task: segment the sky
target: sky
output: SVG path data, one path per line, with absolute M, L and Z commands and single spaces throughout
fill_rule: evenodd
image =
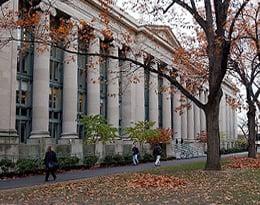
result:
M 175 15 L 176 17 L 175 19 L 181 19 L 181 21 L 174 21 L 174 19 L 170 20 L 176 22 L 172 24 L 169 24 L 165 19 L 165 18 L 161 20 L 161 24 L 168 25 L 172 26 L 171 27 L 173 32 L 181 44 L 185 47 L 183 44 L 185 38 L 184 37 L 189 35 L 194 36 L 196 31 L 192 30 L 192 16 L 181 8 L 177 6 L 176 5 L 171 13 L 171 15 Z M 143 24 L 149 22 L 153 22 L 155 19 L 148 16 L 145 16 L 137 12 L 133 12 L 132 10 L 128 9 L 127 12 L 129 14 Z M 246 112 L 247 111 L 243 110 L 240 112 L 236 112 L 238 113 L 238 121 L 240 121 L 239 119 L 242 118 L 246 118 Z M 129 0 L 115 0 L 117 5 L 122 8 L 124 2 L 129 2 Z M 242 87 L 240 87 L 241 94 L 245 97 L 245 89 Z M 256 4 L 257 4 L 258 0 L 251 0 L 251 3 Z M 135 1 L 137 0 L 133 0 L 131 1 Z

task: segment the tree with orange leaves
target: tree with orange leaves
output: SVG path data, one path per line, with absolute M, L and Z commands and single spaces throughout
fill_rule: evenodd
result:
M 207 144 L 208 146 L 206 169 L 212 169 L 216 170 L 221 169 L 220 160 L 220 154 L 219 149 L 220 145 L 219 122 L 219 105 L 223 92 L 221 86 L 223 80 L 227 72 L 229 57 L 232 50 L 231 44 L 234 32 L 238 25 L 236 23 L 242 12 L 247 6 L 250 0 L 239 1 L 221 0 L 201 0 L 197 1 L 193 0 L 160 0 L 156 1 L 148 0 L 138 0 L 129 2 L 131 8 L 144 14 L 150 16 L 153 21 L 165 22 L 175 27 L 177 21 L 182 22 L 180 25 L 184 26 L 187 21 L 193 21 L 193 30 L 189 29 L 188 33 L 194 31 L 194 35 L 188 38 L 186 42 L 188 48 L 180 48 L 174 52 L 173 59 L 174 63 L 179 66 L 178 75 L 188 85 L 193 85 L 189 87 L 179 84 L 176 78 L 169 78 L 169 76 L 164 76 L 188 98 L 192 100 L 195 104 L 205 112 L 206 118 L 206 129 L 208 136 Z M 208 102 L 205 104 L 199 101 L 194 95 L 201 86 L 199 82 L 207 83 L 209 89 Z M 180 18 L 178 18 L 178 10 L 183 9 L 179 14 Z
M 237 23 L 240 29 L 236 31 L 232 38 L 233 38 L 232 44 L 233 50 L 232 54 L 230 57 L 230 70 L 231 75 L 235 76 L 240 84 L 244 86 L 246 93 L 247 114 L 248 134 L 248 157 L 256 158 L 256 147 L 255 143 L 256 137 L 256 130 L 257 126 L 256 121 L 256 115 L 257 105 L 260 111 L 259 101 L 260 91 L 260 37 L 260 4 L 250 7 L 242 11 Z
M 165 144 L 170 143 L 170 141 L 172 138 L 172 133 L 173 133 L 171 129 L 169 128 L 160 128 L 162 129 L 158 129 L 158 135 L 155 135 L 149 138 L 148 138 L 147 142 L 152 145 L 158 144 L 161 143 Z
M 228 59 L 230 54 L 232 37 L 237 19 L 250 0 L 246 0 L 241 4 L 237 1 L 224 0 L 222 1 L 217 0 L 211 1 L 210 0 L 198 1 L 173 0 L 169 1 L 160 0 L 156 2 L 149 0 L 141 0 L 134 6 L 146 13 L 151 13 L 166 19 L 170 19 L 174 22 L 174 18 L 165 18 L 171 14 L 172 9 L 176 4 L 180 6 L 194 18 L 198 30 L 195 42 L 189 44 L 194 45 L 192 49 L 188 49 L 178 48 L 173 54 L 173 65 L 178 65 L 177 69 L 167 68 L 157 70 L 152 67 L 155 59 L 147 57 L 144 63 L 137 60 L 137 59 L 124 56 L 119 57 L 106 54 L 102 54 L 84 52 L 80 52 L 69 49 L 68 45 L 72 44 L 76 35 L 67 35 L 75 25 L 79 27 L 81 39 L 88 39 L 92 37 L 93 31 L 91 28 L 91 22 L 82 22 L 81 20 L 79 24 L 73 22 L 69 19 L 55 19 L 60 21 L 57 26 L 46 32 L 42 33 L 42 29 L 38 29 L 38 19 L 37 6 L 31 0 L 21 16 L 17 17 L 15 12 L 4 12 L 3 19 L 0 23 L 1 27 L 10 30 L 23 29 L 28 33 L 34 33 L 34 39 L 18 38 L 10 32 L 11 36 L 5 41 L 0 42 L 4 44 L 11 41 L 22 41 L 23 44 L 36 43 L 60 48 L 72 54 L 95 56 L 122 60 L 131 62 L 139 67 L 165 78 L 174 86 L 186 97 L 193 101 L 196 105 L 204 111 L 206 115 L 206 119 L 208 138 L 208 151 L 206 169 L 221 169 L 219 148 L 220 142 L 218 117 L 219 119 L 219 105 L 222 95 L 221 84 L 226 73 L 227 69 Z M 105 36 L 111 37 L 111 31 L 108 26 L 110 7 L 111 1 L 101 1 L 102 10 L 101 14 L 101 20 L 108 27 L 103 30 Z M 208 102 L 205 104 L 199 101 L 196 97 L 198 90 L 207 82 L 209 90 Z M 51 4 L 44 12 L 51 12 Z M 107 42 L 113 41 L 113 38 L 106 38 Z M 128 40 L 129 45 L 126 45 L 127 49 L 132 49 Z M 31 17 L 35 17 L 35 21 L 30 22 Z M 204 6 L 198 5 L 199 2 L 204 2 Z M 24 27 L 23 22 L 30 21 Z M 129 39 L 126 33 L 124 38 Z M 152 8 L 152 10 L 146 10 Z M 43 29 L 48 30 L 48 28 Z

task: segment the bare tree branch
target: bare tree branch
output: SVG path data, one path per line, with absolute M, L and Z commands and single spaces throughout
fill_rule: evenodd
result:
M 235 24 L 237 19 L 243 10 L 244 8 L 250 0 L 245 0 L 240 7 L 236 13 L 233 19 L 232 18 L 232 22 L 230 26 L 228 36 L 228 40 L 231 41 L 231 39 L 234 29 Z
M 166 9 L 163 12 L 164 15 L 175 3 L 179 5 L 189 12 L 195 19 L 202 28 L 206 34 L 207 31 L 206 22 L 199 14 L 198 11 L 193 8 L 197 8 L 196 7 L 192 8 L 186 3 L 184 1 L 178 0 L 173 0 L 170 5 L 168 5 Z
M 180 82 L 177 81 L 176 77 L 173 77 L 167 74 L 166 74 L 160 70 L 153 69 L 150 61 L 148 64 L 142 63 L 134 59 L 122 56 L 116 56 L 100 53 L 93 53 L 74 51 L 70 50 L 58 44 L 54 44 L 51 42 L 44 42 L 37 40 L 24 40 L 20 39 L 12 38 L 13 41 L 16 41 L 30 43 L 35 43 L 47 45 L 55 47 L 63 50 L 71 54 L 83 55 L 90 56 L 96 56 L 105 58 L 116 59 L 124 61 L 128 61 L 140 67 L 138 67 L 138 68 L 142 67 L 143 69 L 157 74 L 162 77 L 166 79 L 171 83 L 184 95 L 191 100 L 200 108 L 204 110 L 205 109 L 205 105 L 198 100 L 188 91 L 182 86 Z M 137 69 L 136 67 L 135 72 Z

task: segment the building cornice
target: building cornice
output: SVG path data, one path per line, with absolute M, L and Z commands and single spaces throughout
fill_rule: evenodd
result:
M 140 34 L 140 33 L 144 33 L 145 35 L 146 36 L 150 38 L 150 40 L 154 41 L 160 45 L 161 46 L 167 49 L 171 52 L 173 51 L 174 47 L 174 46 L 170 44 L 163 39 L 158 35 L 154 34 L 154 33 L 144 26 L 139 24 L 138 23 L 135 19 L 125 12 L 121 10 L 121 9 L 114 5 L 108 5 L 108 9 L 110 10 L 109 15 L 116 23 L 124 25 L 127 29 L 128 30 L 133 32 L 136 36 Z M 85 4 L 87 4 L 93 7 L 99 12 L 102 8 L 101 2 L 96 0 L 67 0 L 65 1 L 59 1 L 62 3 L 67 4 L 75 9 L 80 12 L 81 12 L 82 8 L 78 4 L 77 6 L 77 2 L 81 2 Z M 179 45 L 179 41 L 176 41 L 175 44 Z M 83 15 L 85 15 L 87 14 L 85 14 L 86 10 Z M 93 13 L 91 15 L 94 17 Z

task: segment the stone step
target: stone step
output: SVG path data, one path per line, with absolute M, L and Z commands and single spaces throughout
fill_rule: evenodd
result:
M 193 146 L 189 144 L 176 144 L 178 145 L 174 145 L 174 148 L 176 159 L 183 159 L 194 158 L 198 157 L 205 156 L 205 155 L 200 149 Z

